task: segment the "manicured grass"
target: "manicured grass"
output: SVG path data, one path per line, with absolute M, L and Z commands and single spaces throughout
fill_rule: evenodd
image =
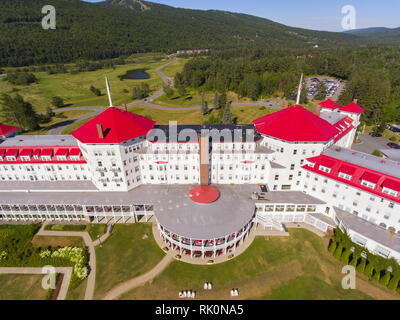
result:
M 70 134 L 84 124 L 89 121 L 93 119 L 95 117 L 90 117 L 88 118 L 83 120 L 77 121 L 70 125 L 63 129 L 62 134 L 66 135 Z
M 299 289 L 298 299 L 362 299 L 371 297 L 378 299 L 399 299 L 400 296 L 361 277 L 357 278 L 357 291 L 340 289 L 342 277 L 341 269 L 342 265 L 331 256 L 327 250 L 328 238 L 320 238 L 307 230 L 291 229 L 289 237 L 271 237 L 268 242 L 262 238 L 257 238 L 245 252 L 236 258 L 225 263 L 217 265 L 196 266 L 176 261 L 169 265 L 166 270 L 151 283 L 133 290 L 122 297 L 122 299 L 178 299 L 178 292 L 187 289 L 196 290 L 198 299 L 230 299 L 230 290 L 238 287 L 240 294 L 239 299 L 260 299 L 273 298 L 290 299 L 294 297 L 294 292 Z M 213 282 L 213 291 L 203 291 L 203 282 Z
M 103 245 L 96 247 L 96 259 L 97 263 L 96 270 L 96 278 L 95 299 L 100 299 L 104 297 L 107 292 L 117 285 L 146 272 L 152 269 L 162 258 L 164 254 L 155 241 L 152 235 L 151 224 L 144 224 L 143 223 L 130 225 L 116 225 L 111 235 Z M 150 235 L 147 239 L 143 239 L 144 234 Z
M 83 231 L 86 229 L 86 225 L 52 225 L 50 224 L 45 226 L 45 230 L 51 230 L 68 231 Z
M 87 283 L 87 279 L 86 279 L 80 283 L 77 287 L 72 289 L 70 287 L 67 294 L 66 300 L 84 300 L 84 298 L 86 290 Z
M 43 135 L 47 134 L 49 130 L 55 127 L 59 124 L 74 118 L 85 115 L 91 113 L 93 113 L 93 111 L 85 110 L 70 110 L 72 111 L 59 112 L 52 118 L 50 122 L 41 124 L 41 128 L 39 130 L 31 131 L 23 133 L 23 134 L 30 135 Z
M 45 300 L 48 290 L 42 289 L 41 283 L 44 275 L 31 275 L 0 274 L 0 300 Z
M 231 109 L 232 114 L 234 118 L 237 118 L 237 123 L 240 124 L 252 124 L 253 120 L 255 120 L 265 115 L 276 112 L 276 110 L 275 109 L 256 106 L 232 106 Z
M 147 82 L 152 90 L 159 90 L 162 86 L 162 80 L 155 71 L 156 68 L 168 62 L 159 60 L 155 61 L 152 57 L 144 57 L 139 59 L 135 59 L 136 62 L 125 65 L 118 66 L 114 69 L 105 69 L 89 72 L 84 72 L 77 74 L 58 74 L 50 75 L 45 72 L 40 72 L 34 73 L 40 82 L 27 86 L 23 86 L 13 85 L 6 81 L 0 81 L 0 93 L 12 93 L 12 88 L 17 88 L 19 94 L 23 96 L 27 101 L 31 102 L 37 111 L 45 111 L 47 107 L 51 106 L 51 100 L 53 96 L 60 96 L 68 106 L 72 107 L 79 106 L 108 106 L 108 99 L 106 95 L 105 75 L 109 80 L 114 104 L 118 105 L 132 101 L 132 88 L 144 81 Z M 147 80 L 120 80 L 118 76 L 125 74 L 127 70 L 144 69 L 152 76 Z M 89 89 L 91 85 L 100 89 L 103 95 L 99 97 L 95 96 Z
M 104 234 L 106 228 L 106 224 L 89 224 L 88 226 L 87 224 L 86 230 L 89 234 L 92 240 L 94 241 L 96 240 Z
M 53 247 L 64 247 L 68 246 L 79 247 L 83 247 L 86 245 L 81 237 L 75 237 L 53 236 L 40 236 L 36 235 L 32 240 L 32 243 L 33 247 L 38 248 L 46 248 L 50 246 Z
M 189 60 L 190 59 L 186 59 L 180 58 L 179 60 L 163 68 L 162 71 L 164 74 L 171 78 L 174 78 L 175 74 L 182 71 L 184 66 Z

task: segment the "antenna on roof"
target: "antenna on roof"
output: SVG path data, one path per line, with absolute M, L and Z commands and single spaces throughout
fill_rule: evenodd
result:
M 302 89 L 303 75 L 303 73 L 302 73 L 299 86 L 298 91 L 296 103 L 296 105 L 299 105 L 300 101 L 300 97 Z
M 112 102 L 110 89 L 109 82 L 107 76 L 104 78 L 106 79 L 106 83 L 107 91 L 110 107 L 113 107 L 113 103 Z

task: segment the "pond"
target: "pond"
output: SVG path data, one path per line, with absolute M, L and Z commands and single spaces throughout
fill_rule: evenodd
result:
M 149 79 L 150 77 L 150 76 L 146 71 L 146 69 L 137 69 L 133 70 L 129 70 L 123 75 L 119 76 L 120 80 L 129 79 L 133 79 L 137 80 L 138 79 L 140 80 L 145 79 Z

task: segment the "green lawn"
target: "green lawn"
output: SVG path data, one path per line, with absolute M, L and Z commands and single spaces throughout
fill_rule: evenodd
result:
M 178 292 L 187 289 L 196 290 L 198 299 L 231 299 L 229 292 L 233 288 L 238 288 L 240 293 L 239 299 L 351 299 L 363 299 L 372 297 L 378 299 L 399 299 L 400 296 L 381 286 L 370 282 L 363 275 L 357 278 L 357 290 L 344 290 L 340 288 L 342 276 L 341 271 L 342 265 L 331 256 L 326 249 L 328 242 L 327 238 L 322 239 L 307 230 L 291 229 L 289 237 L 273 237 L 268 241 L 257 237 L 250 247 L 238 257 L 223 264 L 201 266 L 188 264 L 176 261 L 169 265 L 165 271 L 150 284 L 137 288 L 124 295 L 121 299 L 178 299 Z M 203 291 L 203 285 L 205 281 L 213 283 L 213 291 Z
M 102 246 L 96 246 L 96 257 L 97 265 L 96 278 L 95 299 L 100 299 L 104 297 L 107 292 L 117 285 L 146 272 L 152 269 L 162 258 L 164 254 L 155 241 L 152 235 L 151 224 L 144 224 L 143 223 L 130 225 L 116 225 L 113 230 L 112 234 Z M 142 238 L 145 233 L 149 236 L 146 240 Z
M 84 72 L 77 74 L 58 74 L 50 75 L 46 72 L 40 72 L 34 73 L 40 82 L 26 86 L 20 86 L 11 84 L 6 81 L 0 81 L 0 93 L 12 93 L 13 88 L 18 89 L 18 93 L 24 97 L 27 101 L 31 102 L 37 111 L 45 111 L 47 107 L 51 106 L 51 100 L 53 96 L 60 96 L 69 107 L 84 106 L 108 106 L 108 100 L 106 93 L 105 76 L 109 77 L 110 86 L 112 91 L 113 103 L 118 105 L 132 101 L 132 88 L 144 81 L 148 83 L 151 89 L 155 91 L 162 87 L 162 80 L 155 71 L 156 68 L 168 62 L 168 60 L 153 60 L 153 57 L 144 57 L 139 59 L 135 59 L 136 62 L 125 65 L 118 66 L 114 69 L 103 69 L 90 72 Z M 120 80 L 118 76 L 125 74 L 128 71 L 134 69 L 144 69 L 152 76 L 147 80 Z M 91 85 L 100 89 L 103 95 L 99 97 L 95 96 L 89 89 Z
M 189 60 L 190 59 L 186 59 L 180 58 L 179 60 L 169 65 L 162 69 L 162 72 L 166 75 L 171 78 L 174 78 L 175 74 L 182 71 L 184 66 Z
M 44 276 L 38 275 L 0 274 L 0 300 L 45 300 L 48 290 L 42 289 L 41 282 Z
M 92 240 L 94 241 L 96 240 L 104 234 L 106 228 L 106 224 L 88 224 L 86 228 L 86 230 L 89 234 Z

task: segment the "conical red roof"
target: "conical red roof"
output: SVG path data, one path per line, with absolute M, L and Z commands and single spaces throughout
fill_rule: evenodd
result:
M 1 124 L 0 124 L 0 135 L 5 135 L 17 129 L 19 128 L 17 127 L 12 126 Z
M 333 110 L 338 108 L 339 107 L 341 106 L 329 98 L 328 99 L 319 103 L 319 105 L 323 108 L 329 109 Z
M 113 107 L 109 107 L 103 112 L 91 120 L 80 127 L 71 134 L 82 143 L 119 143 L 136 138 L 141 136 L 145 136 L 148 132 L 152 130 L 156 122 L 147 118 Z M 97 124 L 101 124 L 104 132 L 104 138 L 100 138 L 97 129 Z
M 299 105 L 295 105 L 271 114 L 269 114 L 253 121 L 256 128 L 259 133 L 287 141 L 310 142 L 322 142 L 329 141 L 339 133 L 338 129 L 337 129 L 328 122 Z

